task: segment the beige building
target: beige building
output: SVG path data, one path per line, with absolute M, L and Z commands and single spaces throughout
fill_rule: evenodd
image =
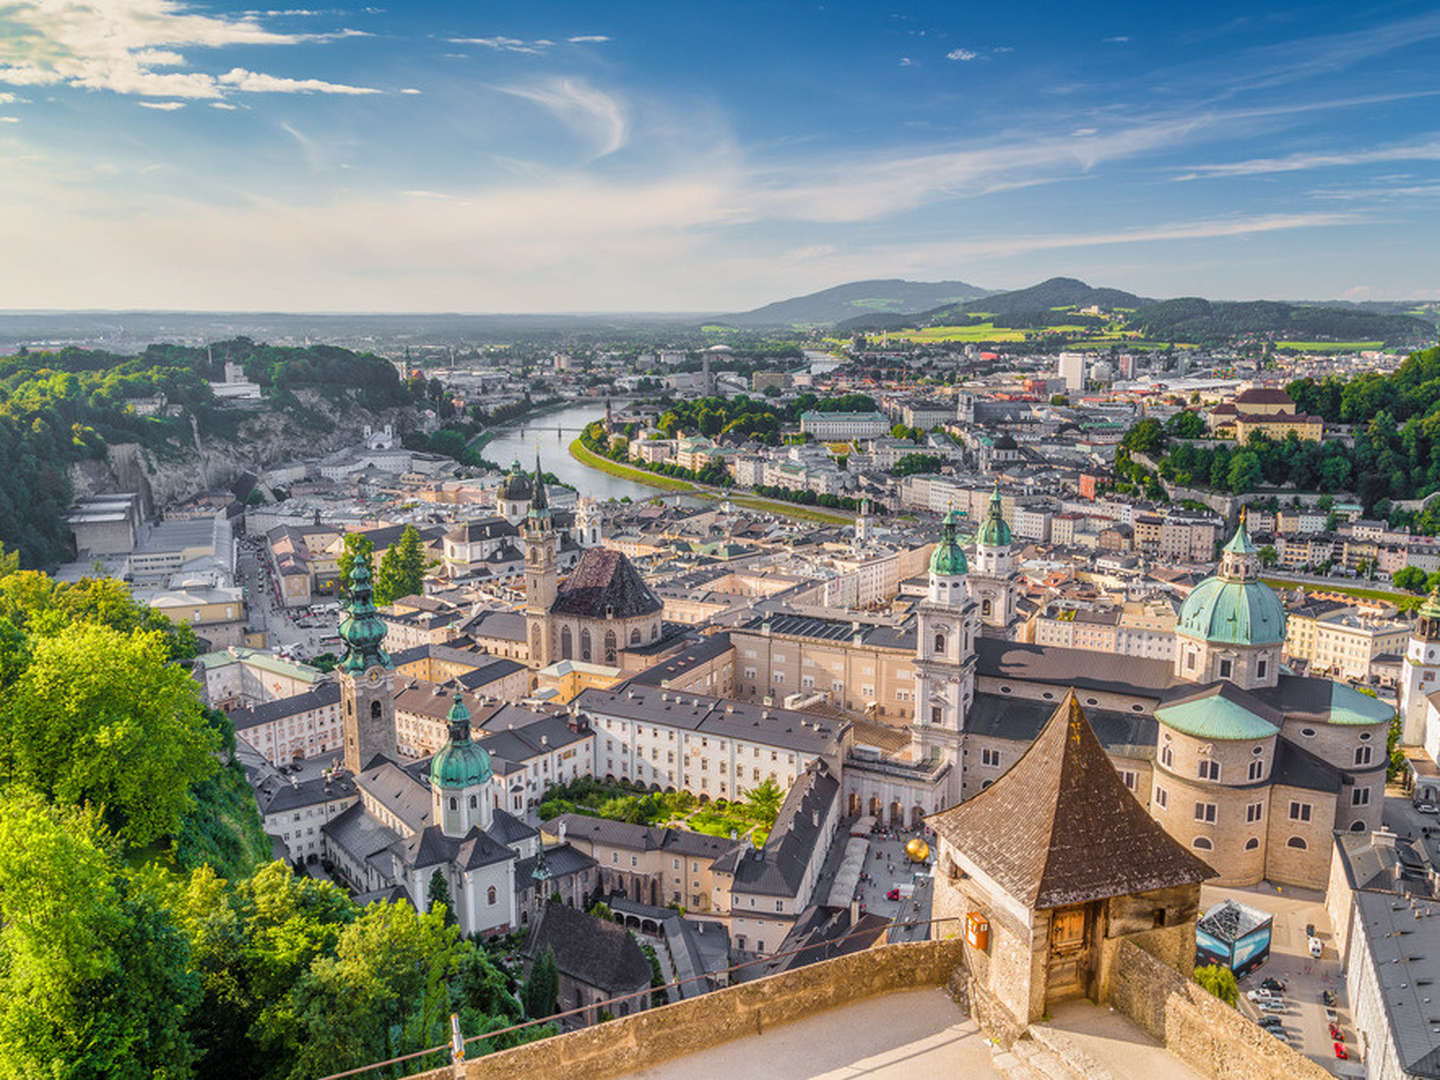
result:
M 748 702 L 777 702 L 794 693 L 823 693 L 832 704 L 857 714 L 873 711 L 874 717 L 896 724 L 907 722 L 914 709 L 914 637 L 896 627 L 801 615 L 781 614 L 757 617 L 729 633 L 735 652 L 735 697 Z
M 1404 622 L 1361 613 L 1353 608 L 1330 612 L 1315 620 L 1310 658 L 1311 673 L 1364 683 L 1370 679 L 1374 663 L 1380 656 L 1399 656 L 1405 654 L 1411 628 Z
M 340 750 L 342 739 L 341 697 L 337 684 L 328 680 L 317 685 L 314 689 L 298 695 L 230 709 L 228 713 L 236 733 L 273 764 L 282 764 Z

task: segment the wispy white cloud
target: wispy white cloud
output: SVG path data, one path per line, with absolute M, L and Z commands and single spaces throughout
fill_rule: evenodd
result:
M 899 67 L 905 67 L 912 66 L 912 60 L 908 57 L 901 57 L 899 61 Z
M 308 34 L 276 32 L 260 23 L 260 13 L 230 16 L 202 13 L 181 0 L 18 0 L 4 8 L 9 28 L 0 38 L 0 83 L 30 86 L 69 86 L 129 95 L 186 99 L 216 99 L 225 95 L 228 86 L 212 74 L 190 69 L 182 48 L 214 49 L 248 45 L 277 46 L 368 36 L 366 31 L 348 28 L 326 33 Z M 351 93 L 355 89 L 327 90 L 320 80 L 275 80 L 294 84 L 292 91 Z
M 1312 198 L 1341 201 L 1372 201 L 1421 197 L 1426 198 L 1440 196 L 1440 183 L 1434 184 L 1404 184 L 1392 186 L 1367 186 L 1348 188 L 1317 189 L 1308 193 Z
M 975 59 L 979 56 L 979 52 L 963 48 L 956 48 L 946 53 L 946 58 L 953 61 L 969 62 Z
M 453 44 L 478 45 L 498 51 L 529 54 L 537 54 L 544 48 L 536 42 L 528 42 L 524 40 L 502 36 L 491 37 L 452 37 L 446 40 Z
M 504 86 L 495 88 L 506 94 L 536 103 L 549 111 L 563 123 L 595 144 L 595 157 L 604 157 L 622 148 L 627 143 L 629 126 L 625 108 L 619 99 L 596 88 L 577 78 L 555 78 L 539 84 Z
M 177 101 L 157 102 L 142 101 L 137 103 L 140 107 L 160 111 L 174 111 L 182 109 L 186 107 L 186 103 Z
M 1182 174 L 1173 178 L 1178 181 L 1260 175 L 1303 171 L 1320 168 L 1334 168 L 1402 161 L 1440 161 L 1440 139 L 1425 142 L 1345 152 L 1302 152 L 1278 157 L 1258 158 L 1235 162 L 1186 166 Z
M 240 68 L 236 68 L 219 76 L 216 81 L 223 86 L 250 93 L 316 93 L 350 95 L 368 95 L 381 93 L 379 89 L 332 83 L 317 79 L 296 79 L 273 76 L 250 71 Z
M 230 111 L 235 111 L 238 107 L 232 104 L 224 102 L 211 102 L 210 106 L 216 109 Z
M 571 36 L 566 40 L 570 43 L 606 43 L 612 40 L 610 36 L 606 35 L 593 34 L 591 35 L 581 35 Z
M 423 92 L 417 88 L 403 88 L 399 92 L 404 95 L 419 95 Z
M 20 123 L 20 117 L 10 116 L 0 116 L 0 123 Z

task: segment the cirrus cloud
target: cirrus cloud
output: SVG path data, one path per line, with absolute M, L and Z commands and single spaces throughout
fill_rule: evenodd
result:
M 975 51 L 962 48 L 957 48 L 950 51 L 946 54 L 946 58 L 953 61 L 969 62 L 979 57 L 979 53 Z

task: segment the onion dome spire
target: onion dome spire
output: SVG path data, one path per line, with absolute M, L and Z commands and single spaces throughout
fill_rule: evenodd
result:
M 366 559 L 356 559 L 351 570 L 349 590 L 344 616 L 339 625 L 339 634 L 346 645 L 346 652 L 339 665 L 344 671 L 358 673 L 377 666 L 390 667 L 390 658 L 382 647 L 387 629 L 374 604 L 370 570 Z

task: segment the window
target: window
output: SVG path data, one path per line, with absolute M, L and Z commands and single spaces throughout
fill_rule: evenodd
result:
M 943 654 L 946 650 L 946 639 L 944 633 L 936 633 L 934 643 L 934 651 L 939 654 Z
M 492 906 L 496 904 L 497 900 L 497 891 L 494 885 L 488 887 L 487 892 L 487 904 Z
M 449 800 L 449 807 L 452 812 L 458 809 L 458 799 L 452 796 Z
M 1154 793 L 1154 800 L 1157 806 L 1163 809 L 1168 807 L 1168 792 L 1163 788 L 1156 786 Z
M 1194 821 L 1212 824 L 1215 823 L 1217 814 L 1217 805 L 1213 803 L 1201 802 L 1196 802 L 1194 805 Z
M 1229 659 L 1221 659 L 1219 662 L 1219 677 L 1227 679 L 1232 677 L 1233 661 Z
M 1264 761 L 1256 759 L 1249 762 L 1247 773 L 1248 780 L 1255 781 L 1262 779 L 1264 767 Z
M 784 904 L 783 900 L 776 900 L 776 912 L 783 912 L 784 908 Z
M 1192 846 L 1200 850 L 1213 850 L 1213 843 L 1208 837 L 1197 837 L 1192 842 Z
M 1354 762 L 1357 766 L 1371 764 L 1373 749 L 1370 745 L 1363 745 L 1356 748 L 1354 756 Z
M 561 659 L 569 659 L 573 658 L 573 640 L 570 626 L 562 627 L 560 640 L 561 644 Z
M 1308 850 L 1308 843 L 1301 837 L 1297 836 L 1293 836 L 1286 841 L 1286 847 L 1301 850 Z
M 477 808 L 477 798 L 475 795 L 471 795 L 469 799 L 469 806 L 472 810 Z
M 617 640 L 613 631 L 607 631 L 604 638 L 605 658 L 605 663 L 612 666 L 616 663 L 617 647 Z
M 997 749 L 982 749 L 982 765 L 990 767 L 999 767 L 1000 763 L 1000 751 Z
M 1168 745 L 1161 747 L 1160 757 L 1162 765 L 1169 767 L 1173 767 L 1174 760 L 1172 747 Z
M 371 701 L 370 711 L 372 720 L 377 720 L 381 718 L 381 703 L 379 700 Z
M 1127 789 L 1134 791 L 1137 783 L 1137 776 L 1135 772 L 1130 770 L 1120 770 L 1119 775 Z
M 1265 679 L 1268 665 L 1268 661 L 1264 659 L 1259 659 L 1256 664 L 1256 675 L 1257 679 Z
M 1312 807 L 1311 804 L 1291 801 L 1289 805 L 1289 819 L 1293 821 L 1309 822 L 1311 818 Z
M 1351 800 L 1352 806 L 1359 807 L 1368 805 L 1370 800 L 1370 788 L 1357 788 L 1352 791 L 1352 796 Z
M 1254 823 L 1260 821 L 1263 815 L 1263 803 L 1258 802 L 1247 805 L 1246 812 L 1246 823 Z
M 1218 762 L 1206 759 L 1201 759 L 1198 764 L 1198 774 L 1201 779 L 1213 781 L 1218 781 L 1220 777 L 1220 766 Z
M 1187 670 L 1194 670 L 1196 666 L 1196 654 L 1193 652 L 1188 652 L 1186 658 L 1186 666 Z

